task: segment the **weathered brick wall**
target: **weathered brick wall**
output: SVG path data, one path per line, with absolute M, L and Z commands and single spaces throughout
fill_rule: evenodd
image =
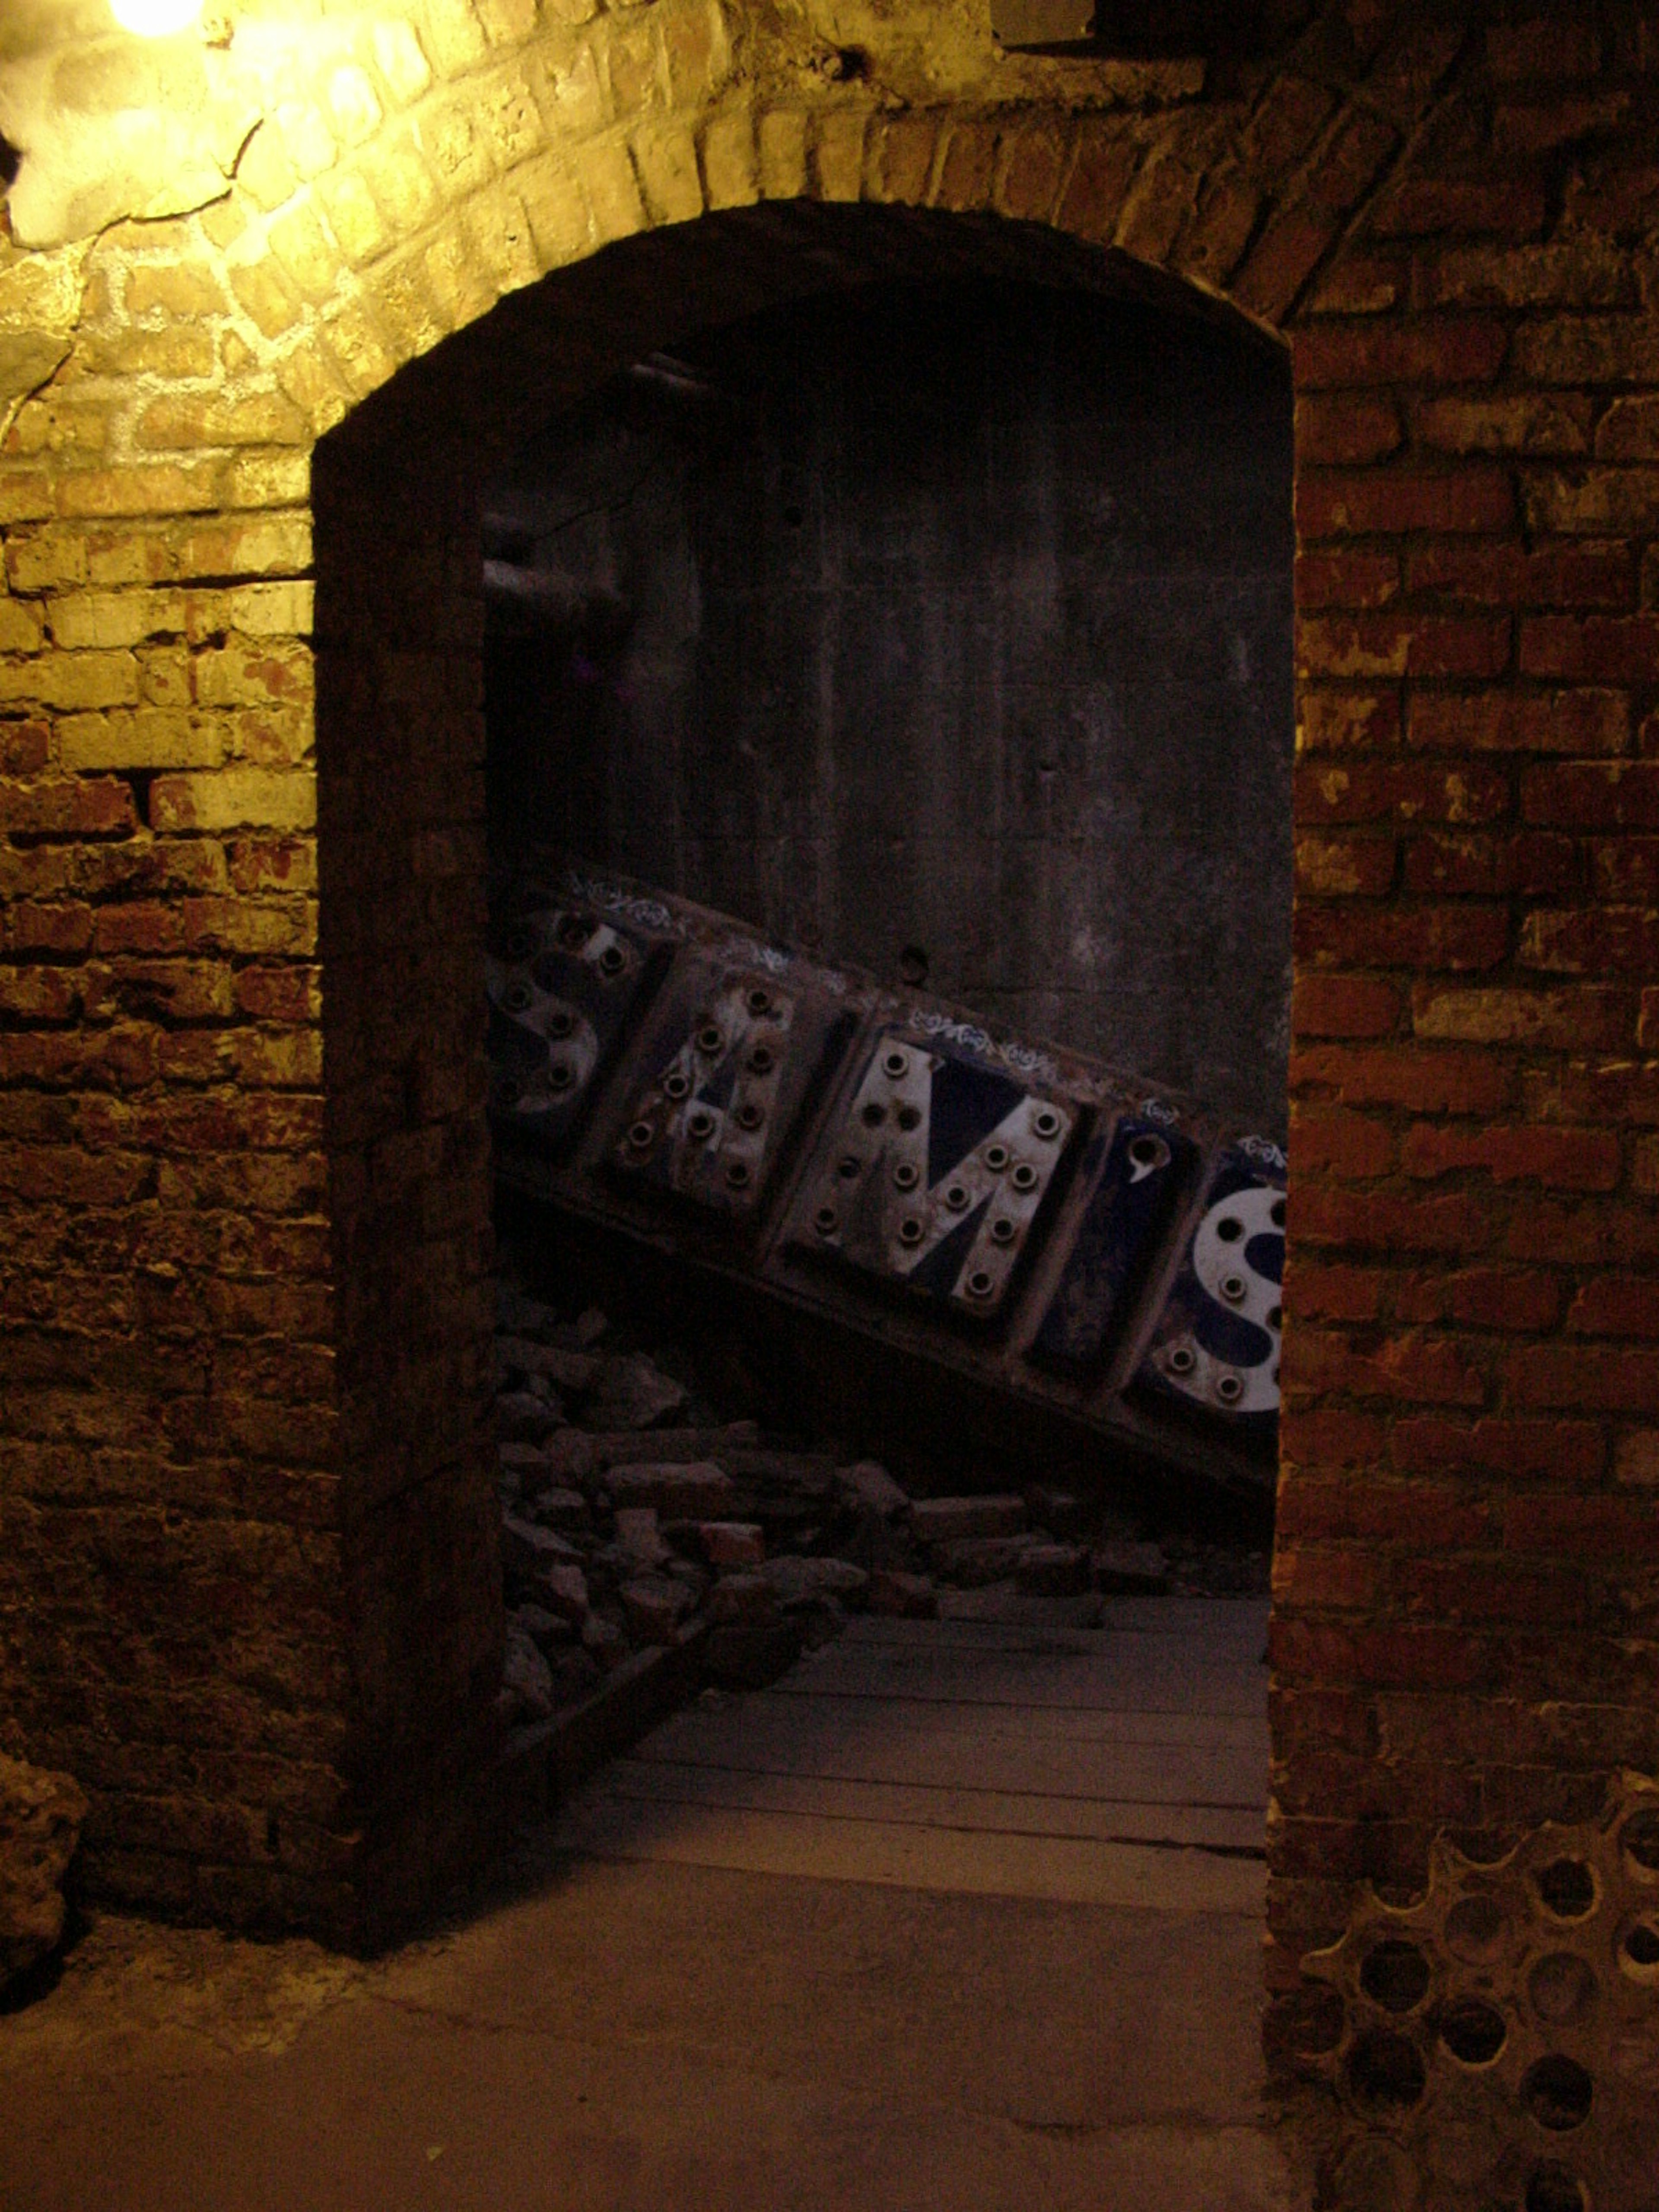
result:
M 0 1729 L 93 1791 L 88 1873 L 104 1889 L 186 1908 L 349 1923 L 403 1834 L 407 1866 L 435 1858 L 446 1762 L 478 1753 L 495 1613 L 479 1411 L 484 1212 L 471 963 L 479 926 L 477 603 L 468 501 L 487 447 L 679 326 L 894 263 L 993 266 L 1003 244 L 1070 234 L 1055 281 L 1189 280 L 1290 331 L 1298 386 L 1302 747 L 1290 1358 L 1275 1657 L 1274 1986 L 1290 1991 L 1302 1948 L 1340 1931 L 1359 1875 L 1413 1882 L 1439 1824 L 1491 1844 L 1591 1806 L 1620 1760 L 1654 1765 L 1659 1285 L 1652 1229 L 1659 669 L 1659 357 L 1651 323 L 1659 36 L 1635 6 L 1510 17 L 1334 3 L 1231 74 L 998 61 L 951 12 L 948 64 L 873 10 L 857 66 L 757 11 L 685 1 L 522 11 L 453 4 L 331 16 L 313 46 L 270 59 L 265 115 L 228 186 L 195 211 L 0 254 L 1 532 L 5 926 L 0 1036 L 8 1338 L 0 1413 Z M 817 233 L 782 203 L 825 203 Z
M 84 378 L 22 413 L 7 442 L 3 667 L 5 961 L 0 1048 L 7 1333 L 0 1453 L 0 1631 L 6 1735 L 83 1775 L 95 1803 L 86 1845 L 94 1877 L 125 1895 L 178 1909 L 315 1912 L 333 1886 L 346 1691 L 332 1396 L 333 1294 L 325 1212 L 310 738 L 309 534 L 304 461 L 276 464 L 257 489 L 234 457 L 207 463 L 195 488 L 174 465 L 113 467 L 104 446 L 134 345 L 148 336 L 94 302 L 83 325 Z M 152 267 L 134 262 L 125 283 L 143 298 Z
M 440 449 L 412 476 L 401 442 L 389 469 L 384 452 L 319 449 L 313 494 L 317 527 L 316 761 L 325 1128 L 337 1304 L 335 1335 L 345 1601 L 355 1690 L 350 1765 L 357 1816 L 374 1834 L 375 1914 L 392 1918 L 441 1848 L 452 1790 L 489 1756 L 503 1632 L 489 1406 L 494 1316 L 479 977 L 483 940 L 482 568 L 475 503 Z
M 1488 1856 L 1542 1822 L 1591 1816 L 1619 1765 L 1659 1766 L 1659 1231 L 1655 1228 L 1656 1015 L 1659 704 L 1659 410 L 1652 289 L 1659 174 L 1653 163 L 1655 26 L 1582 11 L 1479 32 L 1419 140 L 1297 317 L 1301 714 L 1288 1409 L 1276 1571 L 1273 1979 L 1289 1988 L 1297 1954 L 1340 1929 L 1358 1876 L 1414 1890 L 1437 1827 Z M 1308 2024 L 1288 1996 L 1275 2027 L 1293 2049 Z

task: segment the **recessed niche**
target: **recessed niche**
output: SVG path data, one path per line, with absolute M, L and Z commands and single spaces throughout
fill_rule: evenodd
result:
M 1493 1898 L 1478 1893 L 1461 1899 L 1448 1913 L 1444 1925 L 1445 1941 L 1454 1955 L 1468 1964 L 1486 1965 L 1502 1954 L 1510 1936 L 1510 1922 L 1501 1905 Z
M 1372 2001 L 1390 2013 L 1403 2014 L 1412 2010 L 1421 2002 L 1430 1985 L 1431 1970 L 1428 1960 L 1419 1947 L 1401 1938 L 1387 1938 L 1375 1945 L 1367 1955 L 1360 1972 L 1360 1987 Z
M 1477 2068 L 1489 2064 L 1499 2056 L 1508 2039 L 1508 2028 L 1501 2014 L 1495 2008 L 1478 1998 L 1465 1996 L 1451 2001 L 1441 2010 L 1437 2024 L 1441 2041 L 1453 2057 L 1463 2065 Z
M 1525 2212 L 1587 2212 L 1589 2198 L 1583 2185 L 1571 2169 L 1552 2160 L 1537 2165 L 1528 2179 L 1525 2200 Z
M 1540 2126 L 1553 2132 L 1568 2132 L 1583 2125 L 1589 2117 L 1594 2100 L 1593 2078 L 1581 2064 L 1563 2054 L 1553 2053 L 1537 2060 L 1523 2076 L 1518 2091 L 1521 2103 Z
M 1587 1861 L 1564 1856 L 1544 1865 L 1534 1876 L 1537 1893 L 1546 1910 L 1559 1920 L 1573 1921 L 1583 1918 L 1595 1908 L 1598 1893 L 1595 1872 Z
M 1553 2025 L 1571 2024 L 1585 2017 L 1600 1992 L 1595 1974 L 1588 1962 L 1572 1952 L 1552 1952 L 1537 1960 L 1528 1973 L 1527 1989 L 1534 2012 L 1540 2019 Z
M 1362 2108 L 1379 2115 L 1408 2112 L 1422 2101 L 1428 2075 L 1423 2054 L 1413 2039 L 1394 2030 L 1375 2029 L 1359 2038 L 1349 2054 L 1346 2070 L 1351 2095 Z

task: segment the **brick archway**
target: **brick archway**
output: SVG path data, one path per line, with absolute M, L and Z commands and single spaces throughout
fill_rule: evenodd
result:
M 483 1174 L 482 1150 L 463 1119 L 441 1135 L 408 1100 L 468 1081 L 454 1041 L 418 1073 L 394 1050 L 377 1071 L 355 1065 L 356 1039 L 397 997 L 356 947 L 331 946 L 328 920 L 375 880 L 390 907 L 421 864 L 333 829 L 394 772 L 416 696 L 452 761 L 479 759 L 474 684 L 409 630 L 441 604 L 452 629 L 460 611 L 422 554 L 410 576 L 403 557 L 439 542 L 448 566 L 477 573 L 470 525 L 483 476 L 538 420 L 685 325 L 711 322 L 799 291 L 915 267 L 991 269 L 1146 299 L 1267 334 L 1309 287 L 1398 154 L 1401 125 L 1429 100 L 1455 49 L 1443 41 L 1377 42 L 1358 63 L 1365 92 L 1336 94 L 1288 72 L 1228 125 L 1180 106 L 1131 121 L 1036 112 L 881 114 L 860 99 L 810 107 L 735 104 L 680 119 L 653 115 L 567 152 L 539 149 L 489 179 L 431 201 L 409 172 L 422 237 L 387 251 L 378 239 L 360 280 L 314 278 L 316 342 L 278 380 L 327 436 L 316 453 L 319 777 L 326 1066 L 351 1071 L 331 1092 L 331 1214 L 364 1287 L 343 1299 L 339 1346 L 347 1464 L 404 1448 L 404 1425 L 386 1419 L 386 1317 L 401 1266 L 409 1183 L 394 1170 L 386 1206 L 375 1200 L 375 1159 L 402 1148 L 453 1184 Z M 413 1698 L 437 1741 L 465 1741 L 462 1710 L 477 1705 L 478 1654 L 467 1637 L 434 1632 L 466 1581 L 441 1570 L 447 1555 L 489 1572 L 459 1489 L 445 1511 L 398 1512 L 421 1490 L 403 1464 L 366 1488 L 384 1504 L 390 1609 L 375 1615 L 401 1654 L 380 1679 L 412 1689 L 410 1657 L 449 1655 L 447 1688 Z M 433 1374 L 462 1405 L 482 1347 L 459 1310 L 427 1335 Z M 371 635 L 420 681 L 392 688 L 377 764 L 362 648 Z M 367 1733 L 404 1786 L 423 1765 L 390 1704 Z M 395 557 L 333 565 L 337 553 L 363 551 L 349 518 L 371 512 L 389 526 Z M 268 241 L 291 292 L 305 289 L 301 227 Z M 512 106 L 499 70 L 470 80 L 473 122 Z M 336 698 L 354 750 L 336 797 L 326 741 Z M 450 900 L 442 958 L 454 958 L 465 871 L 432 894 Z M 464 1451 L 444 1422 L 420 1420 L 422 1451 Z M 564 333 L 550 338 L 540 307 L 544 285 L 560 287 Z M 441 463 L 415 489 L 405 467 L 411 439 Z M 464 826 L 440 812 L 417 833 L 441 848 Z M 449 721 L 430 702 L 447 696 L 470 703 Z M 330 902 L 331 864 L 352 892 Z M 415 1594 L 441 1593 L 437 1620 Z
M 1281 321 L 1383 173 L 1398 138 L 1376 115 L 1290 81 L 1261 103 L 1251 130 L 1236 136 L 1179 112 L 1139 125 L 1093 124 L 1048 112 L 967 117 L 953 109 L 889 116 L 860 102 L 826 107 L 741 106 L 678 123 L 653 119 L 559 156 L 544 152 L 438 209 L 418 240 L 378 255 L 358 281 L 336 264 L 328 286 L 313 272 L 316 349 L 284 383 L 318 433 L 327 431 L 404 365 L 477 323 L 520 289 L 631 238 L 746 208 L 851 205 L 1003 218 L 1113 253 L 1124 284 L 1142 281 L 1166 298 L 1186 293 L 1271 330 Z M 298 234 L 270 238 L 290 293 L 304 290 Z M 411 185 L 414 207 L 432 216 L 428 197 Z M 484 105 L 495 95 L 485 83 L 473 95 Z
M 479 977 L 483 958 L 482 493 L 493 474 L 526 441 L 631 362 L 692 333 L 793 299 L 884 279 L 993 275 L 1164 305 L 1241 330 L 1259 347 L 1276 343 L 1222 306 L 1123 257 L 1006 217 L 793 201 L 645 231 L 523 291 L 392 378 L 318 446 L 314 458 L 317 840 L 325 1126 L 333 1256 L 340 1472 L 349 1519 L 349 1632 L 361 1720 L 355 1786 L 389 1824 L 411 1798 L 442 1796 L 445 1765 L 486 1741 L 501 1630 L 491 1518 L 489 1202 Z

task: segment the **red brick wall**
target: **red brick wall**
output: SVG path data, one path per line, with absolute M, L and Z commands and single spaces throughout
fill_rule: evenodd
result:
M 1287 1390 L 1274 1630 L 1273 1980 L 1288 1984 L 1298 1951 L 1340 1930 L 1357 1877 L 1415 1889 L 1438 1826 L 1487 1856 L 1542 1822 L 1590 1815 L 1620 1765 L 1659 1765 L 1659 1228 L 1655 1224 L 1659 857 L 1659 365 L 1651 287 L 1659 201 L 1653 25 L 1607 27 L 1587 9 L 1477 32 L 1424 132 L 1293 321 L 1297 406 L 1301 729 Z
M 447 1854 L 442 1832 L 462 1818 L 451 1796 L 493 1753 L 503 1630 L 491 1426 L 493 1296 L 481 1004 L 483 933 L 482 570 L 476 506 L 453 460 L 399 421 L 392 463 L 366 434 L 319 450 L 313 479 L 317 538 L 317 777 L 325 1141 L 334 1280 L 344 1602 L 353 1689 L 349 1765 L 355 1815 L 373 1838 L 374 1865 L 358 1871 L 374 1919 L 393 1918 Z
M 4 1196 L 4 1380 L 0 1390 L 0 1725 L 9 1743 L 83 1776 L 94 1804 L 83 1856 L 95 1881 L 138 1901 L 222 1915 L 334 1912 L 347 1664 L 337 1604 L 341 1563 L 331 1406 L 332 1313 L 317 1015 L 315 871 L 308 799 L 289 800 L 294 725 L 309 725 L 309 665 L 302 647 L 266 646 L 270 620 L 292 630 L 310 529 L 297 514 L 212 521 L 142 514 L 85 530 L 9 529 L 2 618 L 35 623 L 66 650 L 8 665 L 23 708 L 3 720 L 5 948 L 0 1028 L 0 1188 Z

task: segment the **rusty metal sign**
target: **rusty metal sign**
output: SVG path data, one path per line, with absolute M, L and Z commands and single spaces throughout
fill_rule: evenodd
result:
M 616 1170 L 708 1208 L 748 1215 L 759 1205 L 784 1143 L 820 1070 L 850 1038 L 854 1020 L 807 973 L 781 978 L 761 965 L 719 968 L 694 957 L 681 964 L 642 1054 L 650 1070 L 629 1103 L 625 1128 L 612 1156 Z
M 979 1320 L 1000 1312 L 1077 1118 L 1065 1102 L 1028 1089 L 1011 1074 L 963 1049 L 926 1042 L 913 1030 L 895 1027 L 878 1032 L 854 1089 L 818 1152 L 818 1172 L 808 1181 L 788 1231 L 793 1244 L 896 1283 Z
M 1190 1413 L 1229 1418 L 1240 1429 L 1251 1423 L 1271 1434 L 1279 1410 L 1285 1201 L 1283 1156 L 1258 1142 L 1252 1149 L 1231 1148 L 1217 1163 L 1137 1381 L 1145 1390 L 1169 1396 Z
M 1087 1373 L 1096 1365 L 1146 1273 L 1194 1172 L 1198 1152 L 1171 1115 L 1125 1115 L 1095 1139 L 1089 1164 L 1099 1168 L 1053 1299 L 1045 1312 L 1033 1346 L 1034 1356 L 1063 1370 Z
M 494 887 L 488 975 L 492 1116 L 498 1173 L 544 1199 L 890 1342 L 1198 1474 L 1259 1486 L 1270 1478 L 1278 1408 L 1285 1200 L 1283 1153 L 1261 1138 L 1224 1129 L 1190 1102 L 1121 1077 L 1085 1056 L 995 1033 L 957 1007 L 890 990 L 856 969 L 811 961 L 722 915 L 655 890 L 545 862 Z
M 493 933 L 486 976 L 489 1010 L 489 1049 L 492 1065 L 491 1108 L 497 1118 L 519 1123 L 548 1146 L 557 1146 L 572 1134 L 629 1024 L 667 970 L 672 924 L 665 910 L 662 930 L 653 933 L 574 900 L 548 897 L 544 902 L 527 887 Z

